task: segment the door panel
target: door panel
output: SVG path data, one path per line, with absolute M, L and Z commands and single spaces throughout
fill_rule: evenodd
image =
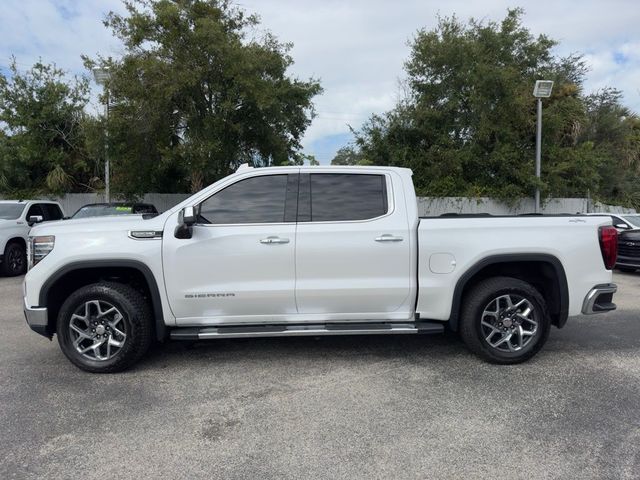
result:
M 180 325 L 258 322 L 273 321 L 296 314 L 295 295 L 295 245 L 298 174 L 267 175 L 255 173 L 244 177 L 216 192 L 197 206 L 198 223 L 192 227 L 192 237 L 188 239 L 177 239 L 174 234 L 179 214 L 172 215 L 167 222 L 163 239 L 163 263 L 168 297 L 172 311 Z
M 205 324 L 234 320 L 238 322 L 250 321 L 252 316 L 267 316 L 296 314 L 294 293 L 295 285 L 294 254 L 295 248 L 295 224 L 278 224 L 280 225 L 224 226 L 195 225 L 191 239 L 177 239 L 171 234 L 165 237 L 164 260 L 165 277 L 171 308 L 179 323 Z M 264 242 L 275 239 L 289 243 Z
M 411 249 L 410 234 L 402 197 L 394 198 L 390 176 L 380 175 L 384 180 L 384 201 L 378 201 L 370 192 L 376 185 L 368 180 L 362 189 L 343 178 L 330 179 L 328 175 L 315 182 L 312 173 L 310 178 L 302 176 L 300 184 L 301 203 L 309 191 L 311 199 L 307 206 L 299 204 L 299 215 L 309 215 L 306 222 L 298 223 L 296 242 L 296 298 L 299 314 L 346 314 L 345 318 L 362 318 L 361 314 L 371 314 L 372 320 L 377 314 L 388 318 L 390 313 L 404 308 L 411 290 Z M 358 210 L 357 202 L 366 202 L 362 209 Z M 372 215 L 381 215 L 372 219 L 362 219 Z M 318 222 L 313 218 L 332 219 Z M 345 188 L 338 188 L 341 182 Z M 321 214 L 314 217 L 314 211 Z M 339 220 L 343 218 L 359 220 Z

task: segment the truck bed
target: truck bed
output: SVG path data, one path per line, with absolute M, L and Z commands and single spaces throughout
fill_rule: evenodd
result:
M 481 214 L 477 215 L 450 215 L 442 217 L 420 217 L 418 227 L 418 280 L 419 286 L 416 311 L 421 319 L 447 320 L 456 315 L 451 306 L 457 305 L 456 296 L 462 295 L 460 288 L 456 289 L 462 276 L 470 276 L 483 269 L 499 270 L 499 264 L 506 262 L 521 262 L 521 269 L 533 268 L 532 262 L 545 262 L 549 267 L 547 278 L 541 279 L 541 289 L 560 276 L 558 287 L 567 289 L 567 299 L 566 312 L 559 310 L 556 314 L 562 324 L 566 316 L 580 314 L 584 297 L 594 285 L 611 282 L 611 272 L 605 269 L 599 245 L 598 230 L 600 226 L 611 225 L 609 216 L 560 215 L 494 216 Z M 505 275 L 517 276 L 517 272 L 504 271 Z

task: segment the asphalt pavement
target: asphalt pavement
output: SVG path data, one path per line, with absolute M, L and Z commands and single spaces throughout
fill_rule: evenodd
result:
M 174 342 L 155 348 L 138 366 L 122 374 L 96 375 L 82 372 L 67 361 L 56 344 L 30 331 L 21 312 L 21 279 L 0 278 L 0 478 L 109 478 L 234 479 L 307 478 L 322 479 L 487 478 L 640 479 L 640 274 L 616 274 L 618 310 L 609 314 L 572 318 L 563 330 L 553 328 L 547 346 L 531 362 L 516 366 L 491 366 L 467 352 L 455 335 L 421 336 L 417 335 L 219 340 L 190 346 Z

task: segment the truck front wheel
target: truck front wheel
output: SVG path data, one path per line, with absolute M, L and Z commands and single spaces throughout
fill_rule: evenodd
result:
M 5 249 L 2 263 L 0 267 L 5 276 L 15 276 L 24 274 L 27 270 L 27 261 L 25 249 L 22 245 L 14 241 L 15 242 L 8 243 Z
M 491 363 L 506 364 L 513 364 L 526 361 L 534 355 L 542 348 L 548 337 L 551 323 L 545 300 L 539 292 L 532 285 L 519 279 L 508 277 L 493 277 L 480 282 L 465 295 L 461 314 L 460 333 L 463 340 L 470 350 Z
M 57 322 L 58 341 L 63 352 L 71 362 L 83 370 L 95 373 L 110 373 L 124 370 L 139 360 L 148 349 L 152 340 L 152 325 L 150 308 L 141 293 L 127 285 L 117 283 L 106 282 L 88 285 L 79 289 L 70 295 L 61 307 Z

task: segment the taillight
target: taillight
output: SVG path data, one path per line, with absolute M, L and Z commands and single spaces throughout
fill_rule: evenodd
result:
M 604 263 L 606 269 L 611 270 L 615 265 L 617 257 L 618 243 L 618 232 L 614 226 L 603 226 L 599 228 L 599 239 L 601 251 Z

